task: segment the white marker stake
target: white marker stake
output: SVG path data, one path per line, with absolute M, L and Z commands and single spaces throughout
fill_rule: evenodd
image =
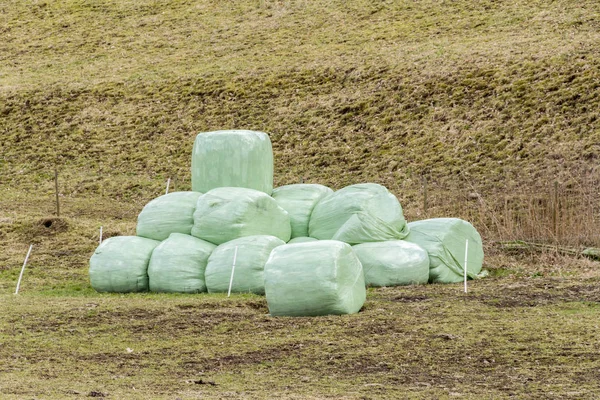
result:
M 99 240 L 99 244 L 103 243 L 102 242 L 103 236 L 103 228 L 101 225 L 100 229 Z
M 17 285 L 15 293 L 15 295 L 18 294 L 18 293 L 23 275 L 25 268 L 26 265 L 32 249 L 33 245 L 31 244 L 29 248 L 28 252 L 21 270 Z
M 468 252 L 468 246 L 469 242 L 467 238 L 465 246 L 465 251 L 464 270 L 464 292 L 467 293 L 467 272 Z
M 226 297 L 230 297 L 232 285 L 233 281 L 234 273 L 236 262 L 238 247 L 236 245 L 233 262 L 231 275 L 228 292 L 228 296 Z
M 167 183 L 166 190 L 165 194 L 168 194 L 169 192 L 170 181 L 171 181 L 170 177 L 169 176 Z

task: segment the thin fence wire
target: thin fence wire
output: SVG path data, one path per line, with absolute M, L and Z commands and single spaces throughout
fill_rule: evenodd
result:
M 509 182 L 491 189 L 478 191 L 477 187 L 464 179 L 444 180 L 427 179 L 427 199 L 423 198 L 418 214 L 423 218 L 444 217 L 457 217 L 470 221 L 487 240 L 500 241 L 509 241 L 520 240 L 578 247 L 600 247 L 600 178 L 592 176 L 582 176 L 575 180 L 570 180 L 567 184 L 556 181 L 534 183 L 526 186 Z

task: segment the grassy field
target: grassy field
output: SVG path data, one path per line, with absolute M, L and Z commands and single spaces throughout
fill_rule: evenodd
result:
M 116 399 L 273 398 L 557 398 L 600 398 L 599 263 L 585 259 L 564 257 L 549 249 L 542 253 L 507 253 L 494 242 L 506 239 L 540 239 L 553 244 L 600 247 L 600 117 L 600 2 L 589 0 L 526 1 L 344 1 L 73 0 L 0 1 L 0 395 L 1 399 L 54 399 L 100 397 Z M 276 185 L 303 182 L 322 183 L 336 189 L 355 182 L 383 183 L 400 198 L 409 221 L 432 216 L 458 216 L 471 220 L 484 236 L 490 278 L 472 282 L 467 295 L 459 284 L 370 289 L 364 310 L 350 317 L 270 318 L 264 298 L 253 296 L 98 295 L 90 287 L 86 268 L 103 225 L 105 237 L 135 233 L 136 216 L 147 202 L 162 193 L 169 177 L 175 190 L 190 189 L 190 153 L 197 132 L 231 128 L 268 131 L 274 146 Z M 34 246 L 20 295 L 13 295 L 22 261 L 31 242 Z M 61 216 L 55 217 L 54 169 L 58 172 Z
M 37 291 L 27 282 L 22 296 L 1 295 L 3 311 L 0 315 L 0 391 L 6 399 L 51 399 L 101 397 L 122 399 L 267 398 L 336 398 L 359 399 L 394 398 L 510 398 L 571 399 L 597 398 L 599 392 L 598 323 L 600 295 L 597 278 L 522 276 L 510 274 L 471 283 L 468 295 L 461 292 L 461 285 L 436 285 L 370 289 L 364 309 L 357 315 L 338 317 L 296 318 L 269 318 L 265 300 L 260 296 L 238 295 L 229 298 L 213 295 L 99 295 L 86 287 Z

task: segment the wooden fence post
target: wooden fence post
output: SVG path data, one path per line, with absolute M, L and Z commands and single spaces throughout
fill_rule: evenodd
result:
M 559 200 L 558 185 L 558 181 L 554 181 L 554 190 L 553 213 L 553 218 L 552 216 L 553 223 L 553 227 L 554 231 L 555 239 L 558 243 L 559 239 Z
M 425 216 L 427 216 L 428 208 L 428 200 L 427 183 L 427 179 L 424 175 L 422 178 L 423 194 L 423 211 Z
M 56 202 L 56 213 L 57 217 L 60 217 L 60 211 L 59 196 L 58 177 L 58 173 L 56 165 L 55 166 L 54 173 L 55 171 L 54 178 L 55 182 Z

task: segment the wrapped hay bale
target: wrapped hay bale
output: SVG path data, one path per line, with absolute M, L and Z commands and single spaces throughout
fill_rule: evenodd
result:
M 235 258 L 235 269 L 231 288 L 231 292 L 251 292 L 257 294 L 264 294 L 264 267 L 273 249 L 286 243 L 274 236 L 262 235 L 256 235 L 236 239 L 222 244 L 215 249 L 209 258 L 205 276 L 207 288 L 210 293 L 221 292 L 228 292 L 234 260 Z
M 314 208 L 309 222 L 309 236 L 322 240 L 327 239 L 337 240 L 352 244 L 402 239 L 408 234 L 408 230 L 401 206 L 397 198 L 384 187 L 373 183 L 368 183 L 348 186 L 323 198 Z
M 246 130 L 225 130 L 221 131 L 199 133 L 194 142 L 192 158 L 192 190 L 204 193 L 212 189 L 220 187 L 241 187 L 253 189 L 266 193 L 270 195 L 273 188 L 273 155 L 271 141 L 266 133 Z
M 279 207 L 274 199 L 262 192 L 250 189 L 231 187 L 213 189 L 199 197 L 194 217 L 194 225 L 190 234 L 194 236 L 218 245 L 240 237 L 256 235 L 271 235 L 277 237 L 286 242 L 290 239 L 291 231 L 290 219 L 286 211 Z
M 325 186 L 317 184 L 294 184 L 280 187 L 273 190 L 272 197 L 277 201 L 278 205 L 288 212 L 291 222 L 292 231 L 291 238 L 308 236 L 308 227 L 311 214 L 316 204 L 325 196 L 333 193 L 333 190 Z
M 300 236 L 302 237 L 296 237 L 288 241 L 288 244 L 300 243 L 313 242 L 314 242 L 319 240 L 311 237 Z
M 198 192 L 174 192 L 159 197 L 149 202 L 143 209 L 138 217 L 136 232 L 138 236 L 161 241 L 167 239 L 171 233 L 180 233 L 190 235 L 193 224 L 193 214 L 195 210 L 198 198 L 202 194 Z
M 420 246 L 428 252 L 430 261 L 430 269 L 429 282 L 454 283 L 463 281 L 464 277 L 465 241 L 469 239 L 467 276 L 473 280 L 481 270 L 484 256 L 481 237 L 475 228 L 468 222 L 457 218 L 437 218 L 417 221 L 409 223 L 410 233 L 405 240 Z
M 274 316 L 311 316 L 333 314 L 347 314 L 359 312 L 365 301 L 366 293 L 362 265 L 348 244 L 337 241 L 326 240 L 307 243 L 290 244 L 277 247 L 273 250 L 265 266 L 265 292 L 270 313 Z
M 416 244 L 399 240 L 394 241 L 364 243 L 352 247 L 361 262 L 364 272 L 366 285 L 379 286 L 392 286 L 418 284 L 427 283 L 429 276 L 429 260 L 428 253 L 422 248 Z
M 160 242 L 145 238 L 134 236 L 119 236 L 109 238 L 102 242 L 95 251 L 90 260 L 89 274 L 92 287 L 99 292 L 115 292 L 120 293 L 148 291 L 148 280 L 147 269 L 153 251 Z
M 149 285 L 150 291 L 157 292 L 190 293 L 206 292 L 205 271 L 209 257 L 216 246 L 213 244 L 189 235 L 174 233 L 155 248 L 148 267 Z

